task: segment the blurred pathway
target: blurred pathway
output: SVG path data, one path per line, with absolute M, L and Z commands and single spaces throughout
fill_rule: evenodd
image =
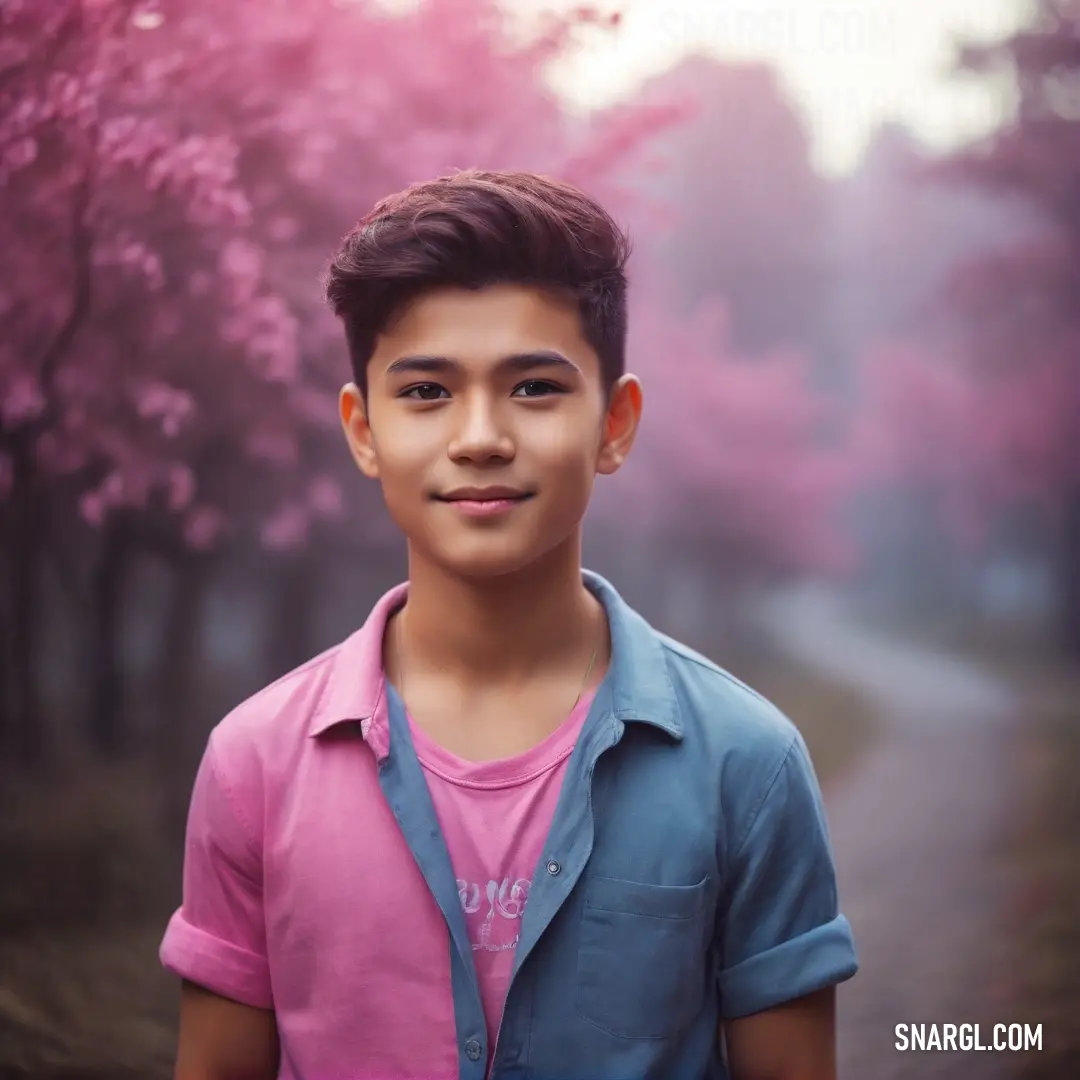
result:
M 878 704 L 884 732 L 862 761 L 826 795 L 840 882 L 841 907 L 853 925 L 861 962 L 860 973 L 840 990 L 840 1080 L 998 1080 L 1009 1076 L 1009 1055 L 990 1052 L 902 1052 L 894 1049 L 896 1023 L 981 1022 L 985 1043 L 993 1023 L 1011 1021 L 1003 1000 L 1010 972 L 1001 924 L 1007 883 L 995 858 L 1009 820 L 1013 792 L 1009 734 L 1013 708 L 1009 690 L 988 672 L 864 627 L 828 592 L 805 588 L 776 597 L 761 613 L 767 630 L 791 658 L 856 686 Z

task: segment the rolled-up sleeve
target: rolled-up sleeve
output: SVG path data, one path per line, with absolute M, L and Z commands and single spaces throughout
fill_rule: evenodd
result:
M 835 871 L 822 798 L 805 743 L 796 733 L 775 775 L 755 809 L 727 869 L 728 884 L 717 924 L 718 979 L 723 1017 L 734 1018 L 757 1013 L 851 978 L 859 967 L 852 934 L 846 918 L 839 912 Z
M 273 1008 L 263 912 L 261 847 L 250 824 L 251 816 L 241 804 L 237 786 L 230 786 L 212 735 L 198 771 L 191 800 L 185 843 L 182 903 L 169 922 L 159 951 L 162 964 L 170 971 L 227 998 L 255 1007 Z

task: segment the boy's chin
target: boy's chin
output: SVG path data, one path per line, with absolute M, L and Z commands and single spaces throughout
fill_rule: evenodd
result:
M 500 543 L 493 538 L 491 544 L 468 545 L 468 550 L 458 549 L 445 549 L 431 553 L 433 562 L 447 573 L 455 577 L 479 583 L 504 577 L 527 570 L 543 558 L 545 552 L 531 545 L 523 546 Z

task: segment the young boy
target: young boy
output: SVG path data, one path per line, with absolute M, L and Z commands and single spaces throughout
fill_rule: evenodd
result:
M 377 480 L 408 545 L 409 581 L 385 595 L 356 634 L 244 702 L 213 731 L 194 788 L 186 845 L 183 900 L 161 944 L 162 963 L 183 978 L 177 1080 L 662 1080 L 833 1080 L 835 986 L 857 971 L 849 925 L 839 911 L 825 816 L 806 746 L 787 718 L 709 661 L 652 629 L 604 580 L 581 569 L 581 526 L 596 475 L 615 473 L 631 449 L 643 405 L 639 380 L 624 372 L 627 241 L 609 215 L 578 190 L 531 174 L 467 172 L 412 187 L 381 202 L 346 239 L 329 272 L 328 298 L 345 327 L 354 380 L 339 397 L 347 444 L 362 474 Z

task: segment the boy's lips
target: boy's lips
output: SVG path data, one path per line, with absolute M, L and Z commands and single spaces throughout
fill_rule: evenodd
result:
M 501 485 L 483 487 L 469 486 L 457 488 L 438 496 L 441 501 L 458 502 L 462 501 L 475 502 L 517 500 L 529 497 L 531 493 L 522 489 Z
M 439 500 L 453 505 L 462 514 L 473 517 L 483 517 L 494 516 L 506 513 L 532 497 L 533 493 L 505 486 L 492 486 L 490 487 L 462 487 L 435 498 Z

